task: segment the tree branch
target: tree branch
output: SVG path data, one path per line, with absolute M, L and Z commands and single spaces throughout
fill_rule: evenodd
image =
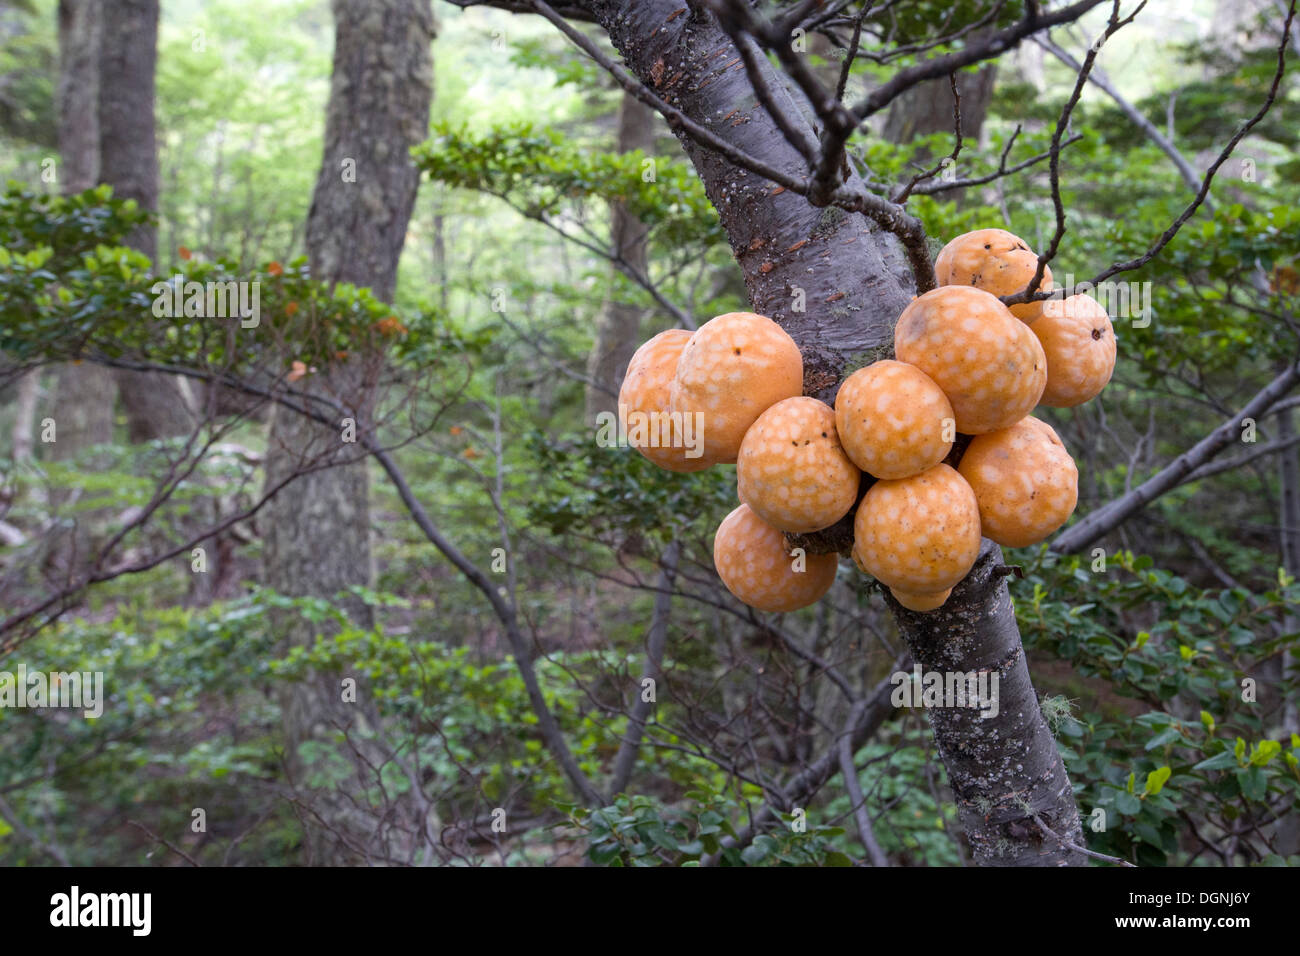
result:
M 1050 545 L 1050 550 L 1060 555 L 1079 551 L 1103 536 L 1160 496 L 1188 481 L 1199 467 L 1240 437 L 1241 422 L 1248 418 L 1258 418 L 1300 382 L 1300 363 L 1293 363 L 1253 397 L 1239 414 L 1225 421 L 1198 443 L 1133 490 L 1090 514 L 1058 536 Z

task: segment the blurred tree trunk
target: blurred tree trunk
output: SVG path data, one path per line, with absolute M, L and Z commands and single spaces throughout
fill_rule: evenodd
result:
M 433 20 L 429 0 L 334 0 L 335 44 L 332 85 L 327 110 L 322 163 L 307 221 L 306 240 L 313 276 L 328 283 L 345 282 L 372 289 L 377 298 L 390 302 L 394 296 L 398 263 L 418 187 L 418 172 L 408 151 L 427 137 L 432 85 Z M 308 466 L 316 469 L 299 477 L 266 506 L 264 583 L 285 595 L 329 598 L 352 585 L 370 586 L 374 577 L 370 544 L 369 480 L 365 461 L 340 465 L 357 457 L 357 445 L 341 441 L 341 424 L 329 428 L 278 407 L 273 414 L 267 457 L 267 488 Z M 293 764 L 300 744 L 340 712 L 338 677 L 299 686 L 285 703 L 285 725 Z M 367 427 L 373 396 L 364 394 L 356 367 L 346 365 L 334 372 L 300 382 L 355 408 L 358 432 Z M 285 620 L 283 636 L 291 644 L 311 643 L 314 629 L 299 619 Z M 344 600 L 343 607 L 358 627 L 371 625 L 369 610 L 359 599 Z
M 136 200 L 143 209 L 158 211 L 159 183 L 155 122 L 155 84 L 159 0 L 103 0 L 101 7 L 98 104 L 99 120 L 99 181 L 111 185 L 117 198 Z M 128 420 L 128 438 L 136 443 L 188 433 L 193 425 L 188 388 L 175 376 L 118 370 L 115 374 Z M 126 242 L 157 261 L 157 226 L 149 224 L 136 228 Z
M 101 40 L 101 4 L 96 0 L 60 0 L 58 11 L 58 35 L 60 62 L 58 89 L 58 139 L 62 164 L 61 189 L 66 194 L 78 193 L 97 185 L 99 169 L 99 47 Z M 117 386 L 112 371 L 95 363 L 64 363 L 55 369 L 54 393 L 50 415 L 55 421 L 56 437 L 48 452 L 52 460 L 64 462 L 78 461 L 78 467 L 89 471 L 95 464 L 84 459 L 87 449 L 112 442 Z M 47 561 L 62 574 L 69 574 L 88 557 L 95 512 L 81 511 L 74 530 L 52 542 Z M 51 495 L 51 508 L 62 507 L 76 491 L 61 488 Z
M 631 357 L 638 345 L 642 308 L 620 300 L 618 289 L 620 273 L 611 267 L 609 290 L 598 319 L 596 338 L 589 356 L 587 370 L 589 381 L 586 388 L 586 413 L 588 421 L 594 422 L 600 411 L 617 411 L 617 395 Z M 614 254 L 625 260 L 631 268 L 646 275 L 648 262 L 646 246 L 648 226 L 629 213 L 624 203 L 613 203 L 612 209 L 611 245 Z M 624 94 L 618 114 L 617 147 L 619 154 L 640 150 L 649 155 L 653 153 L 655 112 L 629 94 Z
M 58 135 L 62 166 L 61 184 L 64 194 L 78 193 L 97 185 L 100 165 L 99 120 L 99 51 L 101 28 L 101 4 L 96 0 L 60 0 L 58 11 L 60 70 L 58 86 Z M 114 406 L 117 390 L 112 371 L 92 363 L 67 364 L 57 368 L 53 416 L 58 438 L 49 452 L 55 460 L 73 460 L 90 446 L 108 443 L 112 437 Z
M 947 77 L 922 82 L 902 94 L 890 107 L 883 130 L 883 137 L 893 143 L 906 143 L 916 138 L 936 133 L 952 133 L 954 129 L 954 103 L 951 85 Z M 978 142 L 995 85 L 997 65 L 991 64 L 975 70 L 964 70 L 958 73 L 957 89 L 961 100 L 962 136 L 968 150 Z
M 14 420 L 11 432 L 12 458 L 15 463 L 31 460 L 33 449 L 33 428 L 41 381 L 40 370 L 35 369 L 23 374 L 17 381 Z

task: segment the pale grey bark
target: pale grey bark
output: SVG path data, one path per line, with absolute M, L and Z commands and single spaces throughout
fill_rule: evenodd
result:
M 33 448 L 33 428 L 42 375 L 39 370 L 32 370 L 23 374 L 18 380 L 16 388 L 15 410 L 11 433 L 12 458 L 15 463 L 31 460 Z

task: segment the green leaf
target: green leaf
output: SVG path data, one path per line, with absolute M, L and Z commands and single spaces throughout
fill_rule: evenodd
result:
M 1154 750 L 1181 739 L 1181 734 L 1178 727 L 1169 727 L 1154 737 L 1144 745 L 1144 750 L 1149 751 Z
M 1237 771 L 1236 778 L 1242 794 L 1249 800 L 1258 801 L 1264 801 L 1267 791 L 1267 779 L 1262 769 L 1258 766 L 1253 765 Z
M 1125 791 L 1120 791 L 1117 795 L 1115 801 L 1116 808 L 1121 814 L 1129 816 L 1134 816 L 1140 813 L 1142 805 L 1139 799 L 1134 795 Z
M 1144 790 L 1145 793 L 1152 795 L 1160 793 L 1166 783 L 1172 775 L 1172 769 L 1168 766 L 1163 766 L 1148 774 Z
M 1260 743 L 1252 754 L 1250 761 L 1252 765 L 1261 767 L 1266 765 L 1281 752 L 1281 744 L 1276 741 L 1270 740 L 1265 740 Z
M 677 841 L 658 822 L 644 829 L 645 834 L 648 839 L 660 848 L 674 852 L 678 852 L 681 848 Z
M 1192 770 L 1223 770 L 1238 767 L 1238 760 L 1232 751 L 1225 750 L 1220 753 L 1195 765 Z
M 621 848 L 619 844 L 610 842 L 612 843 L 602 844 L 592 847 L 589 853 L 590 857 L 594 863 L 603 865 L 609 863 L 619 855 Z

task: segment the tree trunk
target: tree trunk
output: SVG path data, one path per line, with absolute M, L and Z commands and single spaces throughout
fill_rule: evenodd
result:
M 16 464 L 32 459 L 33 445 L 33 428 L 41 381 L 41 373 L 39 369 L 33 369 L 23 374 L 18 380 L 16 389 L 14 422 L 11 429 L 12 459 Z
M 954 105 L 951 85 L 947 77 L 921 83 L 902 94 L 890 107 L 883 130 L 883 137 L 893 143 L 906 143 L 916 138 L 936 133 L 953 133 L 955 128 L 953 111 Z M 995 84 L 997 65 L 990 64 L 977 69 L 959 72 L 957 86 L 961 101 L 962 134 L 967 149 L 978 143 Z
M 101 5 L 95 0 L 60 0 L 58 11 L 58 35 L 60 62 L 58 89 L 58 137 L 62 166 L 60 181 L 64 194 L 78 193 L 97 185 L 100 164 L 99 119 L 99 61 L 101 37 Z M 55 370 L 53 396 L 49 415 L 55 422 L 55 442 L 47 449 L 51 460 L 63 462 L 77 461 L 79 469 L 92 470 L 95 464 L 83 458 L 88 449 L 112 442 L 117 386 L 112 372 L 105 367 L 88 363 L 64 363 Z M 48 561 L 64 573 L 71 571 L 70 562 L 86 560 L 95 512 L 81 511 L 74 531 L 52 543 Z M 70 491 L 63 490 L 51 496 L 51 508 L 57 508 L 68 501 Z
M 159 0 L 103 0 L 99 60 L 99 179 L 113 187 L 116 198 L 133 199 L 143 208 L 155 213 L 158 209 L 159 183 L 155 123 L 155 83 Z M 136 443 L 185 434 L 194 426 L 188 387 L 175 376 L 119 370 L 115 375 L 127 415 L 129 440 Z M 127 244 L 157 260 L 157 226 L 145 223 L 127 237 Z
M 61 178 L 62 190 L 67 195 L 90 189 L 98 182 L 100 162 L 99 83 L 99 61 L 101 37 L 101 5 L 95 0 L 60 0 L 58 11 L 60 70 L 58 89 L 59 123 L 58 130 L 59 148 L 63 165 Z M 88 447 L 109 442 L 112 437 L 114 406 L 117 390 L 113 374 L 104 367 L 90 363 L 68 364 L 57 368 L 53 414 L 58 432 L 50 455 L 57 460 L 74 460 Z
M 1005 583 L 992 572 L 1002 562 L 999 548 L 986 541 L 975 571 L 958 586 L 941 612 L 913 616 L 894 606 L 895 617 L 917 661 L 941 663 L 944 669 L 999 668 L 1004 706 L 996 719 L 972 721 L 970 710 L 937 713 L 932 724 L 979 863 L 1081 865 L 1085 857 L 1061 845 L 1033 822 L 1034 814 L 1070 843 L 1083 844 L 1078 815 L 1064 768 L 1029 681 Z M 779 321 L 805 353 L 805 392 L 831 401 L 845 370 L 892 355 L 892 329 L 915 289 L 898 242 L 859 216 L 811 206 L 806 200 L 730 163 L 678 134 L 720 216 L 745 278 L 752 308 Z M 604 0 L 591 6 L 631 69 L 669 103 L 738 147 L 779 168 L 802 171 L 802 160 L 757 102 L 736 50 L 710 18 L 681 14 L 679 0 Z M 781 102 L 791 100 L 776 71 L 768 69 L 767 82 Z M 798 312 L 796 290 L 804 290 L 807 309 Z M 988 806 L 987 821 L 975 813 Z
M 586 389 L 586 416 L 593 423 L 598 414 L 605 411 L 616 412 L 617 395 L 631 357 L 637 347 L 642 310 L 634 305 L 620 301 L 616 293 L 618 270 L 611 269 L 610 278 L 611 286 L 598 321 L 596 338 L 589 356 L 587 371 L 590 380 Z M 639 150 L 652 155 L 654 145 L 655 115 L 651 109 L 626 92 L 619 108 L 617 146 L 619 154 Z M 614 203 L 612 209 L 611 243 L 614 254 L 621 257 L 634 269 L 643 274 L 647 272 L 647 226 L 629 213 L 624 204 Z
M 58 34 L 60 65 L 58 88 L 59 125 L 58 130 L 59 149 L 63 165 L 61 179 L 63 192 L 70 195 L 95 186 L 99 172 L 99 123 L 98 116 L 100 20 L 100 4 L 94 0 L 60 0 L 58 7 Z
M 333 0 L 336 34 L 331 92 L 327 108 L 323 158 L 305 231 L 313 277 L 329 283 L 347 282 L 372 289 L 381 300 L 393 300 L 398 264 L 418 185 L 418 173 L 408 150 L 426 138 L 432 91 L 433 20 L 429 0 Z M 337 464 L 357 458 L 358 445 L 341 442 L 341 427 L 326 427 L 279 407 L 273 413 L 267 460 L 268 490 L 308 464 L 318 469 L 297 478 L 266 505 L 264 580 L 268 586 L 288 595 L 331 598 L 342 589 L 373 582 L 366 462 Z M 298 745 L 340 712 L 338 678 L 300 686 L 286 703 L 285 722 L 291 757 L 296 763 Z M 370 396 L 363 393 L 358 366 L 346 366 L 317 382 L 305 378 L 300 384 L 345 400 L 356 409 L 358 431 L 368 427 Z M 282 636 L 290 644 L 311 643 L 314 628 L 300 620 L 286 620 Z M 359 626 L 370 626 L 369 610 L 358 599 L 344 600 L 344 608 Z

